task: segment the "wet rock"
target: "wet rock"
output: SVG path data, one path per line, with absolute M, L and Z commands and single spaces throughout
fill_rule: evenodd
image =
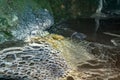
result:
M 29 66 L 34 66 L 34 63 L 30 63 Z
M 29 56 L 24 56 L 23 55 L 22 60 L 28 60 L 33 57 L 31 56 L 27 55 Z
M 84 40 L 87 36 L 85 34 L 77 32 L 75 32 L 71 35 L 71 39 L 72 38 L 80 40 Z
M 5 60 L 9 62 L 10 62 L 16 59 L 15 55 L 13 54 L 8 54 L 5 56 L 6 57 L 2 59 Z
M 21 61 L 23 62 L 19 62 L 19 64 L 25 64 L 27 62 Z
M 0 66 L 1 67 L 5 67 L 6 66 L 5 63 L 1 63 Z
M 20 15 L 18 17 L 19 23 L 16 29 L 12 30 L 12 35 L 16 37 L 17 39 L 22 40 L 26 40 L 24 39 L 28 37 L 39 36 L 44 36 L 48 34 L 50 34 L 46 31 L 45 30 L 50 28 L 54 23 L 54 20 L 52 16 L 47 9 L 43 9 L 33 10 L 29 7 L 27 7 L 24 12 Z
M 51 80 L 62 77 L 65 75 L 67 75 L 67 73 L 69 69 L 69 68 L 66 62 L 65 61 L 58 52 L 60 53 L 60 52 L 54 49 L 50 46 L 47 44 L 41 44 L 35 43 L 31 43 L 26 46 L 22 47 L 21 48 L 20 46 L 21 50 L 19 53 L 19 49 L 15 49 L 15 53 L 13 55 L 14 50 L 14 46 L 13 48 L 5 49 L 1 51 L 0 52 L 1 53 L 3 54 L 0 54 L 1 59 L 4 59 L 3 64 L 1 64 L 1 68 L 0 69 L 4 71 L 3 72 L 2 74 L 9 75 L 8 78 L 14 77 L 15 80 L 17 76 L 18 77 L 19 77 L 23 80 L 36 80 L 34 79 L 41 80 Z M 16 55 L 17 57 L 14 56 Z M 4 78 L 3 76 L 2 78 Z M 13 50 L 10 50 L 11 49 Z M 6 50 L 8 51 L 5 51 Z

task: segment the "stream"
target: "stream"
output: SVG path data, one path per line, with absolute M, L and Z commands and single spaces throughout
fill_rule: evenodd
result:
M 119 80 L 120 78 L 120 35 L 118 30 L 119 22 L 119 18 L 106 18 L 106 14 L 105 16 L 102 12 L 102 10 L 104 7 L 103 3 L 106 3 L 106 0 L 100 0 L 99 2 L 98 9 L 97 9 L 95 14 L 94 14 L 88 18 L 79 18 L 73 19 L 75 18 L 67 19 L 62 22 L 57 24 L 55 23 L 53 14 L 47 9 L 43 8 L 39 8 L 40 5 L 37 5 L 35 1 L 30 0 L 29 4 L 28 2 L 27 4 L 27 0 L 25 2 L 21 3 L 19 1 L 14 4 L 13 5 L 14 2 L 7 0 L 7 3 L 3 1 L 2 1 L 1 5 L 6 4 L 3 8 L 0 9 L 1 14 L 0 21 L 0 80 Z M 9 12 L 4 12 L 4 8 L 9 10 L 7 11 Z M 114 24 L 114 22 L 117 22 L 118 20 L 118 24 Z M 118 2 L 119 4 L 119 0 L 117 0 Z M 64 8 L 63 4 L 62 7 Z M 17 4 L 20 3 L 20 5 Z M 112 27 L 115 26 L 114 28 Z

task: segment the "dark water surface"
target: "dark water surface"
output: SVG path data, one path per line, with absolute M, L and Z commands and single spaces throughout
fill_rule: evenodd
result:
M 114 18 L 102 19 L 99 21 L 100 23 L 99 27 L 96 33 L 95 30 L 96 26 L 95 26 L 96 24 L 94 19 L 92 18 L 80 18 L 78 19 L 74 19 L 68 20 L 69 27 L 74 30 L 78 32 L 84 33 L 86 36 L 87 34 L 87 36 L 86 40 L 94 42 L 96 42 L 108 45 L 113 45 L 110 41 L 111 39 L 118 38 L 118 37 L 105 34 L 103 33 L 106 32 L 107 32 L 115 34 L 120 35 L 120 18 Z

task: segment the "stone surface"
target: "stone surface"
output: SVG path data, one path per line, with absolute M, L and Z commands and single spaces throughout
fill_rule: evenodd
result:
M 23 40 L 29 36 L 37 36 L 35 35 L 43 36 L 49 33 L 43 31 L 45 31 L 45 30 L 50 28 L 54 23 L 54 20 L 52 16 L 47 9 L 39 9 L 34 11 L 29 7 L 27 8 L 26 8 L 24 12 L 19 15 L 18 14 L 18 18 L 19 22 L 17 27 L 15 27 L 17 28 L 12 30 L 12 35 L 16 37 L 17 39 L 22 40 Z
M 61 54 L 60 52 L 52 48 L 49 44 L 45 43 L 39 44 L 35 43 L 31 43 L 23 47 L 19 47 L 18 46 L 19 50 L 13 47 L 14 48 L 8 48 L 1 51 L 0 52 L 0 62 L 1 60 L 0 69 L 0 78 L 6 78 L 6 76 L 9 80 L 11 78 L 15 79 L 18 79 L 19 76 L 19 80 L 55 80 L 60 78 L 66 76 L 69 69 L 69 68 L 65 60 L 60 56 Z
M 17 47 L 5 48 L 1 51 L 0 56 L 0 74 L 1 78 L 5 78 L 6 77 L 10 79 L 25 80 L 29 79 L 36 80 L 70 80 L 68 79 L 75 80 L 106 80 L 104 79 L 111 80 L 119 80 L 120 73 L 119 67 L 119 60 L 120 58 L 119 51 L 116 47 L 110 46 L 105 45 L 91 42 L 83 41 L 80 42 L 67 39 L 64 37 L 60 35 L 54 34 L 50 34 L 44 37 L 37 37 L 31 38 L 28 44 L 25 44 L 21 47 Z M 8 57 L 12 61 L 9 61 L 5 60 L 5 57 L 12 54 L 15 54 L 15 59 L 11 57 L 12 56 Z M 64 79 L 60 77 L 63 74 Z M 43 79 L 44 76 L 44 78 L 46 77 L 48 79 Z

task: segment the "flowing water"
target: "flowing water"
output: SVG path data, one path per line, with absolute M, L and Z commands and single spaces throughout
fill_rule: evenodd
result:
M 96 23 L 95 34 L 95 36 L 100 26 L 100 19 L 107 17 L 103 12 L 102 14 L 103 5 L 105 4 L 103 4 L 105 0 L 99 0 L 99 4 L 95 14 L 94 14 L 90 17 L 94 18 Z
M 47 9 L 39 9 L 35 7 L 35 8 L 32 7 L 34 2 L 32 4 L 31 0 L 30 3 L 26 4 L 26 0 L 25 3 L 21 7 L 14 5 L 14 9 L 9 6 L 12 17 L 11 23 L 13 23 L 17 24 L 16 27 L 10 28 L 10 32 L 12 33 L 13 37 L 14 38 L 10 41 L 5 39 L 5 42 L 0 44 L 0 80 L 32 80 L 119 80 L 120 76 L 120 69 L 119 71 L 120 63 L 119 65 L 120 57 L 120 51 L 118 47 L 102 44 L 96 42 L 98 41 L 93 41 L 85 39 L 90 36 L 89 33 L 84 34 L 77 30 L 74 30 L 67 27 L 61 23 L 61 24 L 52 28 L 51 27 L 54 23 L 54 19 L 53 17 Z M 100 26 L 100 19 L 106 17 L 106 15 L 105 15 L 101 12 L 103 8 L 103 4 L 107 0 L 100 0 L 99 3 L 98 10 L 97 8 L 96 13 L 92 16 L 95 20 L 96 24 L 96 26 L 93 33 L 96 34 Z M 79 23 L 78 26 L 65 23 L 72 26 L 72 27 L 76 27 L 75 26 L 79 29 Z M 98 35 L 94 36 L 97 37 L 102 38 L 99 40 L 104 40 L 102 39 L 106 37 L 100 37 Z M 15 6 L 19 9 L 19 10 L 16 10 Z M 8 25 L 10 25 L 10 23 L 8 20 Z M 49 30 L 47 29 L 53 29 L 51 30 L 47 31 Z M 15 11 L 16 12 L 11 12 L 11 11 Z M 4 26 L 4 24 L 1 25 Z

